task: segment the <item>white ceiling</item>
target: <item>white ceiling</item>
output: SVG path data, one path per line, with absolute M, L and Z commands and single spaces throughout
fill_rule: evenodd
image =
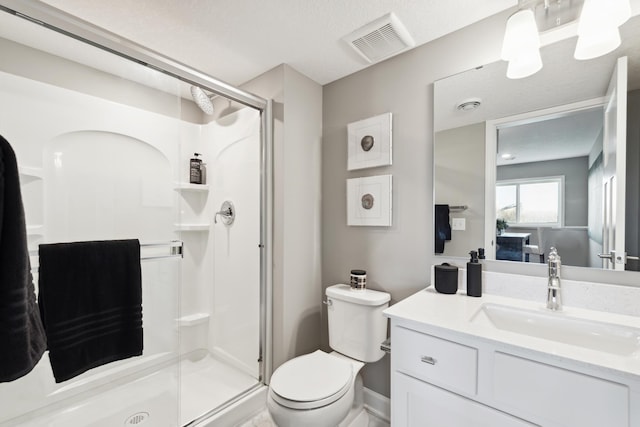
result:
M 562 116 L 499 129 L 497 166 L 504 165 L 588 156 L 596 143 L 601 144 L 601 135 L 604 116 L 602 107 L 593 109 L 577 111 Z M 507 153 L 516 156 L 511 160 L 503 160 L 500 156 Z
M 237 86 L 285 62 L 318 83 L 323 85 L 370 66 L 341 39 L 358 28 L 390 12 L 395 13 L 411 35 L 418 46 L 516 5 L 516 0 L 238 0 L 41 0 L 45 3 L 206 73 L 216 78 Z

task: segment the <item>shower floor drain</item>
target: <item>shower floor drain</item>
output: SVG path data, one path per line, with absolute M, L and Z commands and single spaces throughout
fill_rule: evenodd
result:
M 141 425 L 146 422 L 149 418 L 150 417 L 149 413 L 145 412 L 139 412 L 137 413 L 132 415 L 125 420 L 124 425 L 125 426 L 136 426 Z

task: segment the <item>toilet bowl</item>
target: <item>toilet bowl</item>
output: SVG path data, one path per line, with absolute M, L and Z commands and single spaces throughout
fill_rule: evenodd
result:
M 267 399 L 267 408 L 278 427 L 367 427 L 368 418 L 363 406 L 363 395 L 362 378 L 358 375 L 365 362 L 374 362 L 381 359 L 385 353 L 380 350 L 380 344 L 386 337 L 387 321 L 381 313 L 388 305 L 391 296 L 387 293 L 369 290 L 351 290 L 350 286 L 339 284 L 326 289 L 330 345 L 336 351 L 327 353 L 320 350 L 291 359 L 276 369 L 271 378 Z
M 272 377 L 267 399 L 267 407 L 273 419 L 279 427 L 305 426 L 314 427 L 338 426 L 346 417 L 352 407 L 354 400 L 355 387 L 357 375 L 364 363 L 349 359 L 336 353 L 329 354 L 319 350 L 315 352 L 294 358 L 278 368 Z

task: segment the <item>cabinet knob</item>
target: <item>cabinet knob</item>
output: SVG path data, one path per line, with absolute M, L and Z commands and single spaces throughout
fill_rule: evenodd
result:
M 428 356 L 421 356 L 421 361 L 428 364 L 435 365 L 437 362 L 437 360 L 432 357 Z

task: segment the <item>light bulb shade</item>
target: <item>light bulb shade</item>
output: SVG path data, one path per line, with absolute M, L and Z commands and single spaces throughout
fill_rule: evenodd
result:
M 521 52 L 521 54 L 509 60 L 507 71 L 507 77 L 510 79 L 518 79 L 527 77 L 532 75 L 539 71 L 543 66 L 540 54 L 539 49 L 531 49 L 526 52 Z
M 585 60 L 595 58 L 606 54 L 616 49 L 621 43 L 620 33 L 618 27 L 628 20 L 631 15 L 631 9 L 629 0 L 585 0 L 580 17 L 578 28 L 578 40 L 574 56 L 577 60 Z
M 539 36 L 534 14 L 532 10 L 519 10 L 508 19 L 505 32 L 501 56 L 503 60 L 509 61 L 518 56 L 524 51 L 530 51 L 534 49 L 538 50 L 540 46 Z
M 617 27 L 613 27 L 609 28 L 601 28 L 599 32 L 588 33 L 583 35 L 579 35 L 574 55 L 575 58 L 579 60 L 586 60 L 595 58 L 611 52 L 617 48 L 621 43 L 620 33 Z
M 629 0 L 585 0 L 580 16 L 578 30 L 578 35 L 587 35 L 602 31 L 602 28 L 609 28 L 618 27 L 627 21 L 631 16 L 631 8 Z

